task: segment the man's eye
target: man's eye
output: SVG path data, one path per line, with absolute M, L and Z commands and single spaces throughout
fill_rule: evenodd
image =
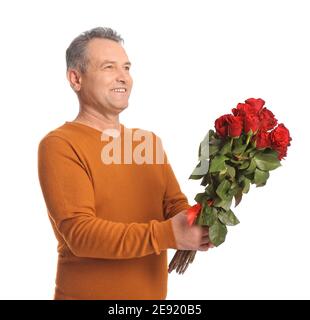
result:
M 131 69 L 129 68 L 131 67 L 127 66 L 124 68 L 129 71 Z
M 112 65 L 108 65 L 107 67 L 106 65 L 104 69 L 111 68 L 112 68 Z

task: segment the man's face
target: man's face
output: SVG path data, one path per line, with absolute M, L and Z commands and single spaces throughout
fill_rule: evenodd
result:
M 81 75 L 81 88 L 79 92 L 82 102 L 95 108 L 100 111 L 103 110 L 118 114 L 128 106 L 128 101 L 132 86 L 132 79 L 129 72 L 130 64 L 126 53 L 124 49 L 121 45 L 114 41 L 106 39 L 94 39 L 89 42 L 87 49 L 88 64 L 86 72 Z

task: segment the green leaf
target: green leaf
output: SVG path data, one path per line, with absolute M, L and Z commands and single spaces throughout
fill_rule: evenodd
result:
M 190 175 L 189 179 L 196 180 L 202 179 L 201 178 L 205 175 L 192 175 L 194 174 Z
M 225 160 L 229 159 L 226 156 L 222 155 L 218 155 L 211 160 L 209 172 L 212 173 L 221 171 L 226 170 L 226 167 Z
M 205 193 L 212 199 L 216 197 L 217 197 L 217 196 L 214 190 L 213 185 L 211 182 L 205 189 Z
M 233 150 L 232 150 L 235 155 L 242 154 L 245 150 L 247 147 L 246 143 L 244 142 L 243 141 L 243 136 L 241 135 L 238 139 L 234 139 L 233 148 Z
M 242 199 L 242 194 L 243 196 L 242 191 L 242 189 L 239 189 L 235 196 L 235 207 L 237 207 L 240 203 Z
M 243 160 L 240 160 L 230 159 L 230 163 L 231 161 L 234 165 L 235 164 L 239 165 L 243 163 Z
M 206 215 L 207 214 L 203 214 L 202 210 L 198 217 L 196 221 L 196 224 L 202 226 L 207 226 Z
M 243 181 L 242 182 L 242 192 L 244 193 L 248 193 L 248 192 L 250 188 L 251 180 L 249 180 L 249 179 L 245 177 Z
M 219 145 L 211 145 L 210 143 L 209 148 L 209 156 L 211 156 L 217 153 L 220 149 Z
M 217 216 L 217 210 L 215 208 L 211 207 L 210 208 L 207 204 L 203 207 L 202 214 L 204 215 L 204 219 L 205 223 L 207 226 L 211 226 L 216 221 L 218 217 Z
M 204 160 L 209 159 L 210 155 L 215 153 L 217 152 L 219 148 L 214 148 L 214 146 L 218 146 L 221 142 L 221 140 L 215 138 L 215 133 L 213 130 L 209 130 L 209 131 L 201 142 L 199 146 L 199 150 L 198 155 L 199 160 Z M 209 149 L 211 148 L 212 150 Z
M 246 152 L 251 158 L 253 155 L 253 150 L 255 154 L 256 150 L 256 145 L 252 142 L 250 142 L 246 150 Z
M 239 189 L 239 185 L 235 179 L 233 179 L 231 184 L 230 189 L 228 192 L 229 195 L 231 196 L 235 196 L 238 192 L 240 188 Z
M 240 170 L 245 169 L 247 169 L 249 167 L 250 163 L 250 161 L 248 160 L 244 160 L 243 162 L 239 167 Z
M 227 178 L 226 173 L 227 173 L 226 169 L 222 171 L 217 174 L 218 182 L 220 183 L 225 179 Z
M 227 170 L 228 175 L 232 178 L 236 177 L 235 176 L 236 171 L 235 168 L 226 164 Z
M 229 196 L 228 193 L 229 189 L 230 191 L 231 184 L 228 180 L 224 179 L 219 185 L 216 190 L 216 192 L 221 199 L 223 200 L 227 200 Z
M 210 183 L 209 182 L 208 174 L 204 175 L 204 176 L 200 184 L 200 185 L 205 186 Z
M 267 171 L 263 171 L 259 169 L 256 169 L 255 172 L 254 179 L 254 183 L 255 183 L 257 187 L 262 186 L 264 186 L 266 184 L 267 180 L 269 177 L 269 172 Z
M 223 145 L 220 151 L 220 154 L 224 155 L 230 153 L 231 153 L 231 141 L 229 140 L 228 142 Z
M 209 198 L 207 194 L 205 193 L 200 193 L 196 194 L 196 195 L 194 199 L 197 203 L 203 204 L 203 202 L 207 200 Z
M 232 188 L 232 186 L 228 192 L 229 197 L 230 196 L 234 196 L 238 193 L 239 189 L 239 186 L 235 186 L 237 187 Z
M 205 174 L 207 174 L 209 167 L 209 161 L 205 160 L 201 160 L 194 170 L 190 176 L 189 179 L 193 179 L 198 180 L 202 178 Z
M 255 149 L 254 150 L 249 152 L 249 157 L 253 158 L 258 151 Z
M 254 183 L 254 172 L 251 174 L 249 174 L 245 176 L 248 180 L 249 179 L 251 184 Z
M 237 178 L 239 184 L 241 185 L 241 183 L 245 178 L 245 176 L 241 174 L 240 174 Z
M 251 159 L 251 161 L 249 167 L 242 173 L 246 175 L 247 174 L 251 174 L 255 171 L 256 167 L 256 163 L 254 159 Z
M 214 131 L 215 130 L 209 130 L 208 134 L 209 136 L 209 144 L 215 144 L 220 145 L 222 140 L 218 138 Z
M 231 196 L 226 200 L 222 200 L 219 198 L 216 199 L 214 203 L 214 207 L 218 207 L 223 209 L 227 211 L 228 210 L 230 209 L 232 202 L 233 197 Z
M 209 143 L 208 139 L 205 138 L 200 144 L 199 149 L 199 159 L 200 161 L 203 160 L 209 159 Z
M 273 170 L 281 166 L 281 164 L 278 158 L 278 155 L 276 151 L 270 149 L 266 149 L 266 150 L 256 153 L 254 157 L 256 164 L 256 165 L 260 170 L 267 171 Z
M 235 215 L 234 214 L 232 210 L 225 211 L 221 210 L 218 214 L 218 217 L 220 221 L 224 224 L 229 226 L 233 226 L 239 223 L 239 221 Z
M 226 237 L 227 231 L 227 227 L 223 223 L 218 220 L 216 220 L 209 228 L 209 237 L 211 242 L 216 246 L 218 246 L 224 242 Z
M 235 179 L 232 181 L 231 188 L 231 189 L 235 189 L 239 187 L 239 186 L 236 180 Z

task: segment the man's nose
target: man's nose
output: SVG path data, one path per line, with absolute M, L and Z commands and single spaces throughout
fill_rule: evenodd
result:
M 123 83 L 126 83 L 127 79 L 127 73 L 126 75 L 125 71 L 120 68 L 117 73 L 116 80 Z

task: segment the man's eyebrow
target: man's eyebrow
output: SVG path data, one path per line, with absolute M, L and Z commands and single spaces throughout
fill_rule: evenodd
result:
M 108 63 L 113 64 L 114 64 L 118 63 L 115 61 L 109 60 L 105 60 L 101 62 L 100 65 L 101 66 L 105 65 L 106 64 L 110 64 Z M 132 62 L 128 61 L 124 63 L 124 65 L 128 65 L 131 66 L 131 63 Z

